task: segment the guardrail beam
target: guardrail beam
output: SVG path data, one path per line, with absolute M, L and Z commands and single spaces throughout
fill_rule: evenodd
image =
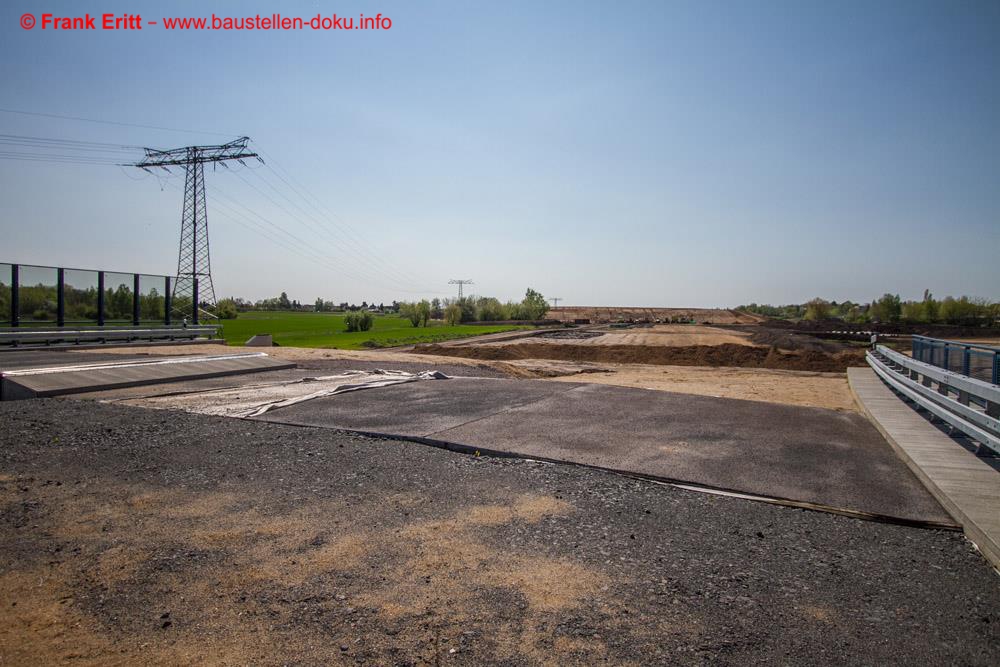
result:
M 877 346 L 876 350 L 868 353 L 867 360 L 874 371 L 900 394 L 928 412 L 932 421 L 942 420 L 952 428 L 962 432 L 978 443 L 978 454 L 1000 454 L 1000 387 L 968 377 L 913 359 L 882 346 Z M 952 391 L 958 395 L 957 399 L 951 397 Z M 983 405 L 986 409 L 979 409 L 976 405 Z

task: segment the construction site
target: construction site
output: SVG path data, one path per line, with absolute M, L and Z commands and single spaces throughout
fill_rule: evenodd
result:
M 345 4 L 337 13 L 295 1 L 239 18 L 207 2 L 209 16 L 128 15 L 127 29 L 54 0 L 53 13 L 0 11 L 8 102 L 0 113 L 0 665 L 234 665 L 1000 665 L 1000 307 L 996 255 L 997 190 L 985 175 L 998 139 L 993 96 L 1000 16 L 986 7 L 796 5 L 685 3 L 429 3 Z
M 355 350 L 280 344 L 262 328 L 242 342 L 226 336 L 213 287 L 204 164 L 253 158 L 245 138 L 223 145 L 147 151 L 138 168 L 165 161 L 186 170 L 177 274 L 158 275 L 9 264 L 0 266 L 5 326 L 0 332 L 0 503 L 6 527 L 0 539 L 0 659 L 11 664 L 441 664 L 659 664 L 831 662 L 850 654 L 866 662 L 995 662 L 1000 641 L 1000 442 L 999 329 L 940 327 L 952 340 L 924 336 L 912 328 L 773 320 L 743 310 L 552 306 L 541 320 L 467 329 L 456 339 Z M 342 316 L 315 312 L 312 317 L 342 327 Z

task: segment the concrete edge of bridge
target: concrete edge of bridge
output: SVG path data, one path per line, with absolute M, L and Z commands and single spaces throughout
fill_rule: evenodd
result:
M 848 380 L 850 389 L 861 410 L 920 481 L 962 527 L 967 538 L 972 541 L 995 569 L 1000 570 L 1000 472 L 936 428 L 925 417 L 899 396 L 869 368 L 848 368 Z

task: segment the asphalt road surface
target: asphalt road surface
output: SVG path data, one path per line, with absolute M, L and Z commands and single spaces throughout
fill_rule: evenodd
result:
M 744 492 L 875 513 L 905 519 L 951 523 L 950 518 L 873 427 L 862 415 L 823 409 L 591 384 L 553 383 L 538 380 L 458 379 L 405 384 L 317 399 L 265 413 L 260 420 L 424 438 L 524 456 L 580 463 Z
M 586 468 L 463 455 L 414 443 L 376 439 L 340 432 L 64 399 L 0 403 L 0 664 L 458 664 L 943 664 L 990 665 L 1000 664 L 1000 579 L 959 533 L 904 527 L 691 492 Z

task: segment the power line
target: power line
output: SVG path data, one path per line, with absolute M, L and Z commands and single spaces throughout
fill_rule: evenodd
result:
M 298 236 L 280 226 L 236 200 L 224 195 L 227 200 L 250 213 L 278 232 L 288 237 L 291 241 L 279 237 L 277 241 L 282 243 L 286 248 L 305 258 L 315 262 L 332 271 L 349 276 L 363 282 L 373 282 L 372 278 L 359 275 L 342 266 L 335 266 L 329 263 L 328 259 L 318 252 L 314 250 L 312 245 Z M 224 206 L 235 214 L 240 215 L 235 209 L 218 200 L 217 196 L 223 194 L 216 188 L 215 193 L 212 198 L 215 204 Z M 268 234 L 261 233 L 266 237 L 274 240 L 271 232 L 258 223 L 248 219 L 245 222 L 251 222 Z
M 30 153 L 24 153 L 4 151 L 0 151 L 0 159 L 18 161 L 45 162 L 74 164 L 96 166 L 117 166 L 118 162 L 110 158 L 98 158 L 85 156 L 49 154 L 45 155 Z
M 422 293 L 415 290 L 403 289 L 385 282 L 376 277 L 362 275 L 353 270 L 342 265 L 334 265 L 330 263 L 329 259 L 314 249 L 314 245 L 295 234 L 282 227 L 236 199 L 222 192 L 220 188 L 215 187 L 211 199 L 215 205 L 222 205 L 237 215 L 242 215 L 232 206 L 236 206 L 262 221 L 271 228 L 283 235 L 287 236 L 290 241 L 279 237 L 283 245 L 287 249 L 336 273 L 350 277 L 362 282 L 373 282 L 387 289 L 412 293 Z M 246 222 L 252 222 L 266 232 L 274 234 L 261 225 L 249 219 L 245 219 Z M 218 199 L 219 195 L 223 197 L 229 204 Z M 266 239 L 270 237 L 260 232 Z
M 209 132 L 197 130 L 182 129 L 159 126 L 129 123 L 56 114 L 39 112 L 32 112 L 20 110 L 6 109 L 0 108 L 0 112 L 4 113 L 78 121 L 145 129 L 149 129 L 194 134 L 198 134 L 218 136 L 232 136 L 232 133 Z
M 386 261 L 376 253 L 371 252 L 364 246 L 364 241 L 357 236 L 346 222 L 342 225 L 336 222 L 333 218 L 340 218 L 338 214 L 327 207 L 304 186 L 297 187 L 289 181 L 292 177 L 272 156 L 261 149 L 257 149 L 266 159 L 265 166 L 287 186 L 298 195 L 300 199 L 312 208 L 322 217 L 324 222 L 329 222 L 341 237 L 371 259 L 375 263 L 379 264 L 389 271 L 399 276 L 407 283 L 417 283 L 421 281 L 411 274 L 394 266 Z M 275 169 L 275 166 L 284 171 L 288 179 Z
M 417 281 L 411 276 L 407 276 L 373 252 L 355 242 L 342 233 L 338 233 L 335 238 L 331 236 L 334 243 L 351 244 L 355 249 L 348 252 L 357 252 L 363 260 L 368 261 L 372 264 L 372 268 L 383 273 L 391 279 L 402 284 L 411 284 Z M 295 201 L 283 193 L 270 182 L 262 177 L 257 170 L 252 170 L 253 174 L 279 195 L 310 219 L 310 227 L 314 221 L 318 236 L 330 236 L 331 230 L 323 225 L 323 221 L 315 215 L 304 209 Z M 276 175 L 291 188 L 292 186 L 277 173 L 272 171 Z
M 303 224 L 307 224 L 304 220 L 289 210 L 279 202 L 258 188 L 241 175 L 237 173 L 237 177 L 241 180 L 248 186 L 287 215 L 291 219 Z M 401 287 L 407 284 L 406 281 L 395 278 L 389 275 L 385 275 L 385 271 L 380 271 L 372 267 L 373 276 L 382 273 L 389 282 L 387 283 L 378 278 L 373 279 L 376 282 L 381 282 L 384 286 L 403 291 L 413 293 L 419 293 L 425 290 L 413 290 L 407 287 Z M 343 256 L 342 260 L 357 263 L 358 259 L 351 257 L 350 253 Z M 366 269 L 361 265 L 356 268 L 356 270 L 365 271 Z M 396 282 L 398 286 L 389 285 Z M 373 280 L 371 277 L 366 280 Z
M 75 146 L 81 149 L 120 151 L 132 152 L 142 150 L 142 146 L 89 141 L 50 137 L 43 137 L 9 134 L 0 134 L 0 142 L 28 146 L 51 147 Z
M 115 164 L 137 151 L 139 147 L 108 143 L 76 140 L 71 139 L 10 134 L 0 134 L 0 159 L 27 162 L 43 162 L 69 164 L 106 166 Z

